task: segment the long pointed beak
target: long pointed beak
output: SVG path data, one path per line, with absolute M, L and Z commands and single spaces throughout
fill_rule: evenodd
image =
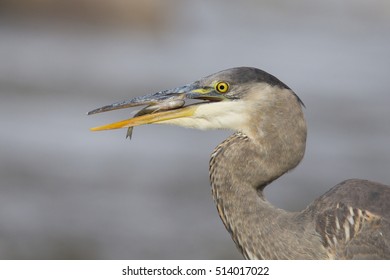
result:
M 93 131 L 109 130 L 123 128 L 133 127 L 148 124 L 156 123 L 177 118 L 189 117 L 192 116 L 197 106 L 188 106 L 179 109 L 175 109 L 167 111 L 160 112 L 149 114 L 144 115 L 116 122 L 109 124 L 91 128 L 90 130 Z
M 91 128 L 90 130 L 95 131 L 115 129 L 138 126 L 140 125 L 156 123 L 178 118 L 189 117 L 193 115 L 199 103 L 186 106 L 184 106 L 185 102 L 184 99 L 199 99 L 206 100 L 211 102 L 220 101 L 227 99 L 226 97 L 214 91 L 214 88 L 203 87 L 199 87 L 199 83 L 195 82 L 184 86 L 169 90 L 166 90 L 120 102 L 98 108 L 87 113 L 89 115 L 125 108 L 146 105 L 148 106 L 142 110 L 132 118 L 109 124 Z

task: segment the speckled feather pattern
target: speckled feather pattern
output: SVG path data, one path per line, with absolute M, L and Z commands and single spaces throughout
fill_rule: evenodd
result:
M 272 206 L 263 195 L 264 188 L 274 180 L 296 166 L 302 158 L 305 150 L 306 128 L 300 101 L 291 90 L 275 86 L 271 95 L 259 97 L 262 101 L 252 106 L 253 114 L 259 114 L 250 120 L 260 120 L 260 123 L 251 122 L 243 132 L 235 133 L 218 146 L 212 154 L 210 162 L 210 178 L 212 186 L 212 192 L 220 217 L 238 248 L 246 259 L 390 259 L 390 229 L 389 225 L 390 201 L 390 187 L 363 180 L 348 180 L 336 186 L 315 201 L 301 212 L 290 213 Z M 246 96 L 257 93 L 246 92 Z

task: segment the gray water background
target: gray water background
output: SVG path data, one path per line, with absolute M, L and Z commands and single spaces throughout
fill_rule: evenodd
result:
M 86 111 L 120 100 L 178 86 L 223 69 L 236 66 L 254 66 L 274 74 L 293 89 L 306 104 L 305 113 L 309 128 L 306 155 L 300 166 L 275 182 L 267 190 L 267 196 L 272 203 L 287 210 L 301 210 L 314 199 L 342 180 L 349 178 L 363 178 L 390 184 L 390 5 L 388 1 L 219 1 L 168 1 L 160 11 L 161 23 L 154 27 L 127 26 L 103 28 L 75 22 L 21 21 L 8 17 L 1 18 L 0 27 L 0 259 L 218 259 L 241 258 L 218 216 L 212 199 L 208 178 L 208 160 L 213 148 L 231 133 L 227 131 L 203 131 L 156 125 L 136 128 L 131 141 L 125 140 L 125 130 L 91 133 L 89 127 L 127 118 L 131 110 L 123 110 L 94 116 L 85 116 Z

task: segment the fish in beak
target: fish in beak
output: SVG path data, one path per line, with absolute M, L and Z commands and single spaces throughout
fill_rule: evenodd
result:
M 139 106 L 146 106 L 137 113 L 132 118 L 101 126 L 91 128 L 92 131 L 109 130 L 123 128 L 129 128 L 126 137 L 131 138 L 133 127 L 146 124 L 163 123 L 169 123 L 179 125 L 187 126 L 188 120 L 195 117 L 197 109 L 204 104 L 221 101 L 230 100 L 225 96 L 217 91 L 212 86 L 200 86 L 200 82 L 196 82 L 187 85 L 169 90 L 160 91 L 156 93 L 134 98 L 95 109 L 86 114 L 90 115 L 120 109 Z M 186 100 L 200 100 L 204 101 L 187 105 L 185 105 Z

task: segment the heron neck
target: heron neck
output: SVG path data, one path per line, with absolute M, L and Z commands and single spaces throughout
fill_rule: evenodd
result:
M 297 214 L 287 212 L 281 209 L 276 208 L 265 199 L 263 192 L 265 186 L 298 164 L 303 155 L 303 151 L 290 151 L 291 145 L 286 148 L 282 144 L 278 145 L 271 141 L 257 142 L 240 133 L 236 133 L 226 140 L 215 149 L 210 161 L 210 178 L 212 185 L 212 193 L 220 216 L 225 226 L 245 258 L 252 259 L 287 259 L 299 252 L 301 248 L 294 248 L 291 243 L 298 244 L 301 237 L 303 225 L 293 221 Z M 281 225 L 290 225 L 287 232 Z M 269 244 L 272 236 L 272 246 Z M 274 155 L 279 155 L 276 159 Z
M 213 197 L 217 207 L 218 212 L 226 228 L 244 257 L 248 259 L 267 259 L 269 253 L 261 250 L 256 250 L 265 244 L 268 234 L 275 234 L 277 230 L 275 222 L 281 216 L 287 214 L 283 210 L 274 208 L 271 204 L 266 201 L 263 195 L 263 190 L 269 181 L 274 180 L 277 175 L 270 177 L 266 175 L 264 168 L 265 164 L 258 161 L 255 155 L 259 153 L 251 148 L 250 140 L 241 134 L 234 134 L 215 149 L 210 161 L 210 177 L 212 188 Z M 256 188 L 251 180 L 254 174 L 262 174 L 256 180 Z M 256 232 L 252 232 L 255 227 Z

